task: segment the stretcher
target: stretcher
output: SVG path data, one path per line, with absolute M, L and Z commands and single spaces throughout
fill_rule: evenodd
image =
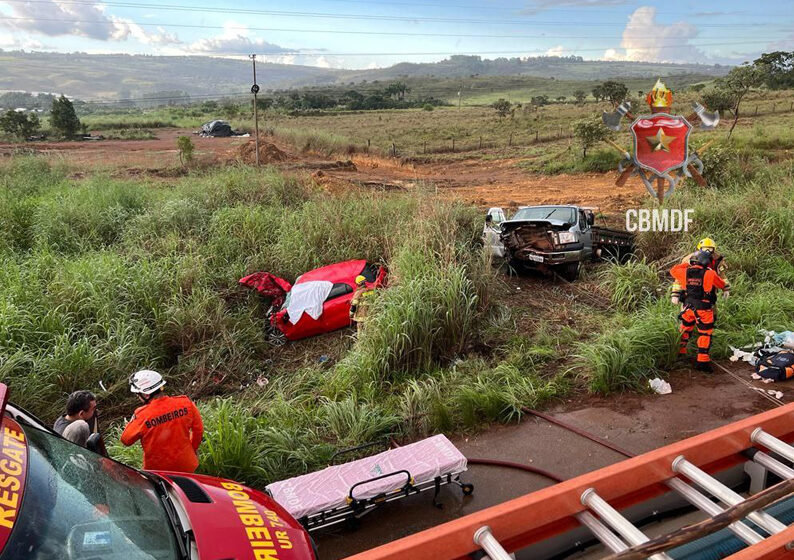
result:
M 473 485 L 460 481 L 460 475 L 467 470 L 467 460 L 455 446 L 443 435 L 436 435 L 427 439 L 343 464 L 330 466 L 323 470 L 273 483 L 266 487 L 267 492 L 295 518 L 311 531 L 346 521 L 352 521 L 386 503 L 428 490 L 434 490 L 433 504 L 440 508 L 437 498 L 442 485 L 457 484 L 465 496 L 473 493 Z

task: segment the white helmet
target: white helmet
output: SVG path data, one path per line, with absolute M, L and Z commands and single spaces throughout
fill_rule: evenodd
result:
M 166 383 L 161 374 L 152 370 L 141 370 L 131 375 L 129 378 L 130 389 L 132 393 L 143 394 L 148 395 L 153 393 L 164 386 Z

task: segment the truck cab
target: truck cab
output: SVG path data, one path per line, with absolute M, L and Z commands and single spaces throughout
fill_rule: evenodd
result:
M 265 494 L 229 480 L 187 473 L 139 471 L 69 442 L 24 410 L 7 403 L 8 387 L 0 383 L 0 560 L 199 560 L 243 559 L 260 560 L 314 560 L 316 556 L 309 534 L 280 506 Z
M 491 244 L 488 243 L 488 225 L 495 222 L 487 217 L 503 211 L 499 208 L 491 208 L 486 218 L 486 246 L 493 256 L 504 256 L 514 266 L 530 267 L 558 273 L 568 279 L 573 279 L 578 275 L 579 263 L 593 258 L 593 246 L 591 232 L 594 216 L 591 210 L 567 205 L 546 205 L 542 206 L 521 206 L 510 220 L 502 220 L 499 225 L 498 235 L 491 234 Z
M 633 237 L 628 233 L 594 226 L 595 216 L 591 208 L 568 205 L 521 206 L 509 220 L 504 220 L 504 211 L 500 208 L 491 208 L 486 216 L 483 238 L 484 247 L 495 257 L 504 257 L 513 268 L 533 268 L 556 274 L 570 281 L 577 278 L 581 263 L 607 256 L 621 256 L 629 253 L 633 247 Z

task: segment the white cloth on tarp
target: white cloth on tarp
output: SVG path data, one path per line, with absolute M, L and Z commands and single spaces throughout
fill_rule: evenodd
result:
M 318 319 L 322 314 L 323 310 L 323 304 L 333 287 L 333 283 L 329 281 L 311 281 L 300 283 L 293 286 L 289 294 L 289 300 L 287 308 L 290 323 L 294 325 L 299 321 L 304 312 L 314 319 Z
M 354 484 L 406 469 L 417 484 L 429 482 L 442 475 L 463 472 L 467 467 L 467 459 L 444 435 L 440 434 L 429 438 L 375 455 L 340 465 L 331 466 L 323 470 L 270 484 L 265 489 L 296 519 L 347 505 L 347 497 Z M 370 498 L 400 488 L 407 480 L 405 475 L 400 474 L 363 484 L 355 489 L 354 496 L 358 499 Z

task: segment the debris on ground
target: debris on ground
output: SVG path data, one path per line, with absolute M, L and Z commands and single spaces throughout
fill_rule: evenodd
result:
M 762 331 L 765 335 L 765 344 L 774 344 L 774 345 L 790 349 L 794 349 L 794 332 L 790 331 L 777 332 L 773 331 Z
M 765 383 L 786 381 L 794 377 L 794 351 L 786 349 L 775 352 L 773 351 L 765 355 L 760 356 L 755 367 L 755 373 L 751 376 L 755 379 L 762 379 Z
M 273 144 L 266 141 L 260 136 L 259 149 L 259 160 L 261 164 L 266 164 L 286 161 L 290 158 L 286 153 Z M 240 146 L 237 150 L 235 155 L 239 159 L 248 164 L 256 164 L 256 143 L 254 138 Z
M 354 162 L 350 160 L 342 161 L 336 161 L 316 161 L 303 163 L 297 166 L 299 168 L 323 170 L 358 171 Z
M 750 376 L 756 380 L 761 380 L 766 383 L 785 381 L 794 378 L 794 333 L 787 331 L 780 332 L 761 330 L 765 338 L 763 343 L 758 342 L 741 348 L 730 347 L 733 353 L 729 360 L 735 362 L 741 360 L 746 362 L 755 367 L 755 372 Z
M 205 137 L 222 137 L 239 136 L 244 135 L 240 132 L 232 129 L 232 128 L 228 121 L 220 120 L 214 120 L 203 124 L 200 130 L 195 133 Z
M 658 394 L 662 395 L 671 394 L 672 390 L 671 385 L 667 382 L 659 378 L 654 378 L 649 381 L 650 388 Z

